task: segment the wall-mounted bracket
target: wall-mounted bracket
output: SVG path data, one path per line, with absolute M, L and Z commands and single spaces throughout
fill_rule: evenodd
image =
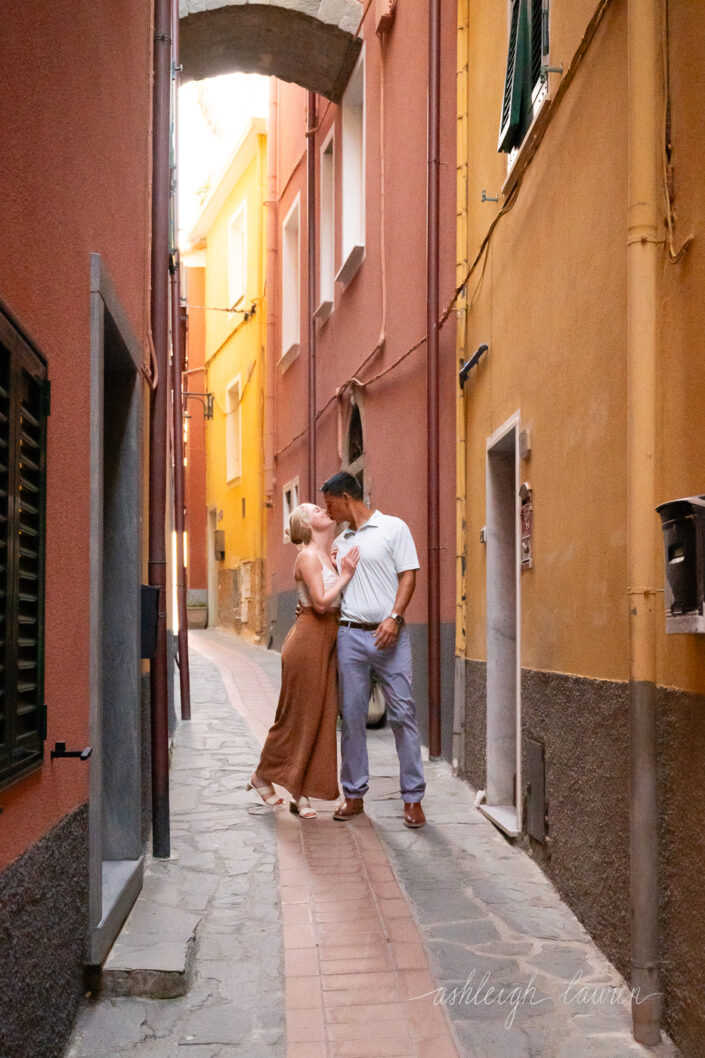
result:
M 92 747 L 88 746 L 81 750 L 74 750 L 68 751 L 66 748 L 66 742 L 62 741 L 56 741 L 54 749 L 50 752 L 51 759 L 58 758 L 70 758 L 68 757 L 78 758 L 85 762 L 92 754 Z
M 185 391 L 182 396 L 186 399 L 195 398 L 203 405 L 204 411 L 204 419 L 213 420 L 213 410 L 214 398 L 212 393 L 198 393 Z
M 494 196 L 487 195 L 486 189 L 482 189 L 481 198 L 481 202 L 491 202 L 498 203 L 500 197 Z
M 460 368 L 458 377 L 460 388 L 463 390 L 469 374 L 472 369 L 479 361 L 483 354 L 487 352 L 489 347 L 486 343 L 482 343 L 478 348 L 471 358 Z

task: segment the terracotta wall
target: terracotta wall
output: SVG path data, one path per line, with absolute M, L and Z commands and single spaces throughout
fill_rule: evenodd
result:
M 188 438 L 186 452 L 188 462 L 185 475 L 185 496 L 188 539 L 188 589 L 207 590 L 205 428 L 204 408 L 199 400 L 192 398 L 187 401 L 188 421 Z M 187 390 L 202 394 L 205 390 L 205 370 L 196 370 L 204 367 L 205 353 L 205 312 L 196 306 L 205 306 L 205 267 L 189 267 L 187 271 L 189 312 L 188 335 L 188 361 Z
M 426 159 L 427 12 L 424 4 L 414 0 L 399 6 L 394 25 L 383 46 L 374 32 L 373 5 L 364 26 L 366 65 L 366 257 L 347 289 L 336 283 L 334 311 L 326 323 L 317 322 L 317 407 L 321 413 L 318 423 L 317 485 L 339 468 L 335 390 L 357 372 L 375 348 L 384 323 L 386 345 L 359 374 L 363 380 L 390 366 L 426 333 Z M 422 567 L 415 596 L 408 613 L 412 626 L 426 626 L 426 357 L 424 344 L 360 396 L 372 505 L 407 520 L 415 536 Z M 276 432 L 276 484 L 269 536 L 268 589 L 275 597 L 293 588 L 291 573 L 295 554 L 282 540 L 282 485 L 299 475 L 302 501 L 307 497 L 307 437 L 295 438 L 307 425 L 306 283 L 301 283 L 302 342 L 300 356 L 283 372 L 275 366 Z M 445 305 L 454 290 L 455 232 L 455 10 L 446 4 L 443 15 L 441 186 L 441 302 Z M 454 608 L 454 424 L 452 412 L 456 384 L 454 319 L 452 315 L 441 334 L 441 526 L 442 619 L 451 622 Z M 297 193 L 301 195 L 302 236 L 301 245 L 302 275 L 307 271 L 306 227 L 305 94 L 300 88 L 277 84 L 277 130 L 270 130 L 278 156 L 278 230 Z M 341 264 L 341 110 L 321 99 L 316 147 L 317 176 L 320 162 L 320 149 L 330 129 L 335 127 L 336 213 L 336 272 Z M 382 316 L 382 165 L 385 171 L 386 322 Z M 346 426 L 350 413 L 349 390 L 342 409 Z M 384 139 L 380 132 L 382 92 L 384 96 Z M 276 359 L 280 356 L 281 338 L 278 331 L 275 343 Z
M 2 267 L 0 271 L 0 297 L 47 357 L 52 389 L 52 412 L 48 427 L 46 611 L 46 693 L 49 746 L 58 738 L 82 747 L 88 743 L 89 436 L 88 401 L 89 348 L 89 254 L 100 253 L 139 340 L 144 342 L 147 323 L 151 94 L 151 4 L 146 0 L 76 0 L 68 17 L 61 5 L 16 5 L 2 23 L 3 101 L 0 116 L 3 163 L 0 169 Z M 71 760 L 53 765 L 47 760 L 39 771 L 1 792 L 0 868 L 6 865 L 88 797 L 88 766 Z

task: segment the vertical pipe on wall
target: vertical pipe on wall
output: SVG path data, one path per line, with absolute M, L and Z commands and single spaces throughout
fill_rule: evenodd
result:
M 265 557 L 266 553 L 266 503 L 264 499 L 266 492 L 266 399 L 265 392 L 267 367 L 266 360 L 266 312 L 258 311 L 258 329 L 259 356 L 261 365 L 259 382 L 261 423 L 260 430 L 260 456 L 259 485 L 260 495 L 258 531 L 258 559 L 256 577 L 256 631 L 258 635 L 264 635 L 266 631 L 266 598 L 267 594 Z M 258 232 L 259 244 L 257 289 L 267 295 L 266 278 L 266 223 L 265 214 L 267 194 L 267 176 L 266 167 L 267 135 L 262 139 L 258 136 L 257 168 L 258 192 L 260 207 L 258 219 Z
M 151 309 L 151 323 L 156 363 L 156 384 L 151 394 L 149 434 L 149 584 L 158 588 L 157 650 L 150 667 L 153 854 L 163 859 L 170 855 L 166 614 L 166 512 L 169 285 L 169 198 L 170 162 L 171 0 L 154 0 L 153 165 L 152 184 Z
M 316 493 L 316 338 L 315 321 L 316 299 L 316 221 L 315 214 L 316 192 L 316 159 L 315 155 L 316 141 L 317 98 L 315 92 L 309 91 L 307 96 L 308 108 L 307 153 L 307 238 L 308 260 L 307 293 L 308 381 L 308 401 L 309 405 L 308 420 L 308 502 L 314 502 Z
M 180 269 L 179 250 L 175 250 L 171 287 L 172 305 L 172 343 L 174 367 L 172 374 L 173 386 L 174 479 L 174 500 L 176 543 L 177 603 L 178 613 L 178 650 L 181 708 L 181 720 L 191 720 L 187 613 L 185 551 L 184 446 L 183 393 L 184 347 L 182 325 Z
M 173 379 L 173 396 L 172 400 L 174 447 L 174 506 L 175 518 L 178 630 L 178 649 L 181 720 L 191 720 L 187 609 L 187 577 L 185 565 L 185 527 L 183 384 L 185 345 L 183 338 L 181 300 L 181 270 L 178 246 L 178 197 L 177 193 L 178 153 L 178 126 L 179 58 L 179 3 L 173 2 L 172 7 L 172 92 L 173 158 L 171 187 L 172 215 L 171 296 Z
M 660 208 L 657 170 L 659 133 L 658 73 L 659 65 L 659 0 L 628 0 L 628 244 L 627 248 L 628 292 L 628 596 L 630 644 L 630 871 L 631 877 L 632 987 L 638 990 L 632 1002 L 633 1034 L 638 1043 L 655 1044 L 660 1040 L 661 998 L 659 991 L 657 738 L 656 695 L 656 618 L 657 520 L 655 516 L 656 306 Z
M 439 500 L 439 385 L 438 372 L 439 350 L 439 228 L 440 98 L 440 0 L 429 0 L 429 32 L 427 182 L 427 474 L 428 483 L 427 504 L 428 528 L 428 671 L 429 733 L 429 755 L 431 759 L 441 759 L 440 677 L 440 523 Z
M 455 668 L 452 760 L 454 771 L 464 773 L 465 674 L 465 661 L 467 652 L 466 576 L 467 554 L 467 498 L 466 487 L 467 471 L 466 404 L 464 387 L 458 387 L 456 402 L 456 601 Z M 458 0 L 457 11 L 458 44 L 457 49 L 457 219 L 456 242 L 456 282 L 462 283 L 468 268 L 468 136 L 469 0 Z M 457 362 L 459 366 L 467 360 L 467 298 L 464 294 L 459 304 L 456 343 Z
M 265 387 L 264 408 L 264 498 L 266 507 L 271 508 L 273 504 L 274 480 L 275 421 L 274 412 L 274 380 L 276 327 L 277 287 L 277 174 L 276 145 L 278 141 L 277 119 L 278 83 L 277 78 L 270 78 L 269 114 L 267 144 L 267 198 L 265 203 L 267 210 L 265 238 L 266 244 L 265 284 L 267 321 L 266 326 Z

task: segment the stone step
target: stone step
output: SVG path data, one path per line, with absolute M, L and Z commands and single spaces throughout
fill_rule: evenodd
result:
M 101 993 L 107 996 L 136 996 L 150 998 L 171 998 L 183 995 L 189 990 L 194 970 L 201 916 L 195 913 L 155 902 L 150 886 L 146 886 L 129 915 L 102 968 Z

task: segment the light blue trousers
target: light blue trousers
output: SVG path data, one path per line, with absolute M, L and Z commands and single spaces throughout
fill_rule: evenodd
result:
M 341 626 L 338 631 L 338 661 L 342 725 L 341 750 L 341 786 L 346 797 L 362 798 L 368 789 L 369 773 L 366 726 L 373 671 L 383 691 L 389 720 L 394 735 L 400 768 L 400 789 L 405 802 L 419 802 L 425 793 L 425 784 L 420 747 L 420 739 L 412 690 L 412 672 L 411 649 L 408 631 L 403 627 L 393 648 L 380 650 L 375 646 L 374 633 Z

